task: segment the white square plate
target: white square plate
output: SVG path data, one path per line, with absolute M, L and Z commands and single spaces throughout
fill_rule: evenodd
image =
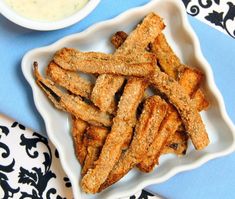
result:
M 34 99 L 37 108 L 44 120 L 49 137 L 59 151 L 61 159 L 62 166 L 72 182 L 74 195 L 75 199 L 86 199 L 90 198 L 101 199 L 111 199 L 131 195 L 141 189 L 151 184 L 159 183 L 165 181 L 177 173 L 195 168 L 212 159 L 232 152 L 235 147 L 235 132 L 234 127 L 226 112 L 222 97 L 215 84 L 211 68 L 203 56 L 196 36 L 188 22 L 184 6 L 179 1 L 171 0 L 155 0 L 142 7 L 132 9 L 113 19 L 96 24 L 92 26 L 83 32 L 66 37 L 49 46 L 32 50 L 25 55 L 22 61 L 22 68 L 24 76 L 32 87 Z M 178 158 L 173 155 L 166 155 L 161 157 L 159 166 L 153 172 L 146 174 L 140 172 L 134 169 L 120 181 L 103 192 L 95 195 L 88 195 L 81 192 L 79 184 L 80 178 L 80 166 L 75 156 L 72 139 L 70 135 L 70 128 L 68 115 L 54 108 L 44 94 L 36 84 L 32 72 L 32 65 L 33 61 L 38 61 L 40 72 L 43 73 L 45 68 L 55 52 L 63 47 L 70 47 L 77 48 L 83 51 L 99 51 L 108 53 L 112 53 L 114 50 L 109 41 L 111 35 L 119 30 L 123 30 L 129 33 L 149 12 L 154 12 L 163 17 L 166 25 L 164 32 L 170 44 L 181 59 L 183 63 L 200 68 L 204 73 L 206 77 L 203 87 L 211 104 L 209 110 L 201 114 L 210 137 L 211 143 L 204 151 L 195 151 L 191 143 L 186 155 L 182 158 Z

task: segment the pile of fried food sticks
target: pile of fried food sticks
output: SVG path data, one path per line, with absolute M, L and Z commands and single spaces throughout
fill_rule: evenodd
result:
M 112 36 L 111 41 L 116 49 L 115 54 L 107 54 L 99 52 L 82 52 L 77 49 L 65 48 L 58 50 L 46 69 L 46 79 L 38 73 L 38 64 L 34 62 L 34 71 L 36 82 L 46 94 L 56 108 L 72 114 L 72 133 L 76 155 L 82 167 L 82 172 L 81 188 L 88 193 L 97 193 L 121 179 L 126 174 L 134 167 L 144 172 L 150 172 L 158 162 L 159 157 L 163 154 L 172 153 L 179 155 L 185 155 L 187 148 L 187 140 L 191 139 L 195 149 L 200 150 L 205 148 L 210 142 L 199 112 L 206 109 L 209 104 L 200 86 L 204 76 L 201 71 L 183 64 L 170 47 L 162 31 L 165 27 L 162 18 L 154 13 L 149 13 L 137 27 L 128 35 L 121 30 Z M 96 79 L 95 84 L 81 76 L 80 72 L 94 75 Z M 146 94 L 147 89 L 153 91 L 153 95 Z

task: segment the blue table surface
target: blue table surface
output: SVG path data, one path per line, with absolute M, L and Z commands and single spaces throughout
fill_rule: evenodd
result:
M 28 50 L 50 44 L 63 37 L 70 34 L 82 31 L 93 24 L 116 16 L 122 12 L 130 8 L 142 5 L 148 2 L 147 0 L 124 1 L 118 0 L 102 0 L 98 7 L 86 18 L 80 22 L 68 28 L 56 31 L 46 32 L 38 32 L 22 28 L 10 22 L 0 15 L 0 93 L 0 112 L 13 118 L 36 131 L 46 135 L 45 127 L 42 119 L 34 106 L 31 89 L 24 78 L 22 73 L 20 64 L 22 57 Z M 211 161 L 197 169 L 181 173 L 173 177 L 166 182 L 147 187 L 152 191 L 171 199 L 218 199 L 230 199 L 235 198 L 235 193 L 234 189 L 235 183 L 235 154 L 233 154 L 217 159 Z M 190 16 L 189 20 L 192 26 L 199 38 L 204 55 L 210 64 L 214 72 L 215 80 L 223 96 L 229 116 L 235 123 L 235 86 L 234 82 L 235 76 L 235 40 Z

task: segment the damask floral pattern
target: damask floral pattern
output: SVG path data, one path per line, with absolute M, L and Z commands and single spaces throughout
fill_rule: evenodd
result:
M 188 14 L 192 15 L 204 22 L 226 33 L 232 37 L 233 38 L 235 38 L 235 2 L 231 0 L 182 0 L 186 8 Z
M 0 183 L 1 187 L 0 187 L 3 194 L 2 197 L 4 199 L 13 198 L 14 194 L 18 192 L 19 192 L 20 188 L 16 186 L 17 187 L 13 187 L 9 182 L 9 178 L 8 180 L 7 174 L 14 171 L 15 159 L 13 158 L 11 158 L 10 163 L 3 165 L 1 160 L 0 167 Z M 1 142 L 1 138 L 5 136 L 5 137 L 8 136 L 9 132 L 10 132 L 7 126 L 2 126 L 1 124 L 0 129 L 1 129 L 0 134 L 0 148 L 2 152 L 1 155 L 3 159 L 8 159 L 10 155 L 10 150 L 8 146 L 5 143 Z
M 5 199 L 13 198 L 14 199 L 24 199 L 28 198 L 35 199 L 53 198 L 60 199 L 73 199 L 70 179 L 65 174 L 62 169 L 59 162 L 59 152 L 50 143 L 47 138 L 35 132 L 32 132 L 23 125 L 17 122 L 13 122 L 0 114 L 0 198 Z M 150 193 L 144 190 L 130 197 L 122 199 L 152 199 L 157 197 Z
M 58 152 L 52 153 L 52 151 L 56 151 L 46 138 L 35 132 L 32 132 L 23 125 L 12 121 L 0 115 L 0 198 L 6 199 L 11 198 L 23 199 L 26 198 L 38 199 L 51 198 L 61 199 L 72 198 L 72 193 L 71 186 L 68 186 L 70 181 L 62 171 L 62 175 L 58 176 L 58 166 L 59 161 L 57 156 Z M 62 179 L 67 178 L 66 182 Z M 62 190 L 61 187 L 65 187 Z M 67 189 L 67 191 L 63 190 Z

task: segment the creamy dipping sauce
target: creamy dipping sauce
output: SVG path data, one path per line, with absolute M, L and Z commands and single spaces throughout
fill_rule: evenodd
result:
M 87 0 L 5 0 L 8 5 L 16 12 L 24 17 L 36 20 L 45 21 L 56 21 L 67 17 L 70 16 L 75 13 L 83 7 L 89 1 Z

